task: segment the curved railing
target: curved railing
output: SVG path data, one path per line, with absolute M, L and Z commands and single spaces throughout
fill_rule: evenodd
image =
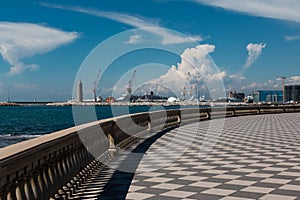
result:
M 102 163 L 110 157 L 119 148 L 124 148 L 134 142 L 140 134 L 144 134 L 150 131 L 159 131 L 170 127 L 197 122 L 201 120 L 207 120 L 224 116 L 229 117 L 248 115 L 275 113 L 300 112 L 300 106 L 261 106 L 259 107 L 249 106 L 243 107 L 211 108 L 171 110 L 166 110 L 147 113 L 141 113 L 102 120 L 86 124 L 60 131 L 22 142 L 0 149 L 0 199 L 48 199 L 52 197 L 56 199 L 65 199 L 84 182 L 93 171 L 102 167 Z

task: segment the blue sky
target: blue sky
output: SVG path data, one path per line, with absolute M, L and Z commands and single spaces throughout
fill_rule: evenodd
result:
M 84 61 L 92 50 L 99 44 L 117 34 L 137 28 L 150 27 L 156 27 L 160 29 L 147 32 L 155 36 L 161 48 L 168 48 L 173 45 L 179 55 L 151 50 L 132 53 L 119 59 L 112 64 L 105 74 L 101 74 L 98 92 L 105 96 L 113 91 L 119 96 L 126 87 L 115 88 L 117 84 L 124 86 L 132 73 L 132 67 L 139 65 L 136 75 L 137 87 L 146 82 L 172 84 L 181 82 L 171 74 L 175 71 L 193 75 L 182 60 L 182 56 L 196 58 L 209 55 L 219 70 L 217 76 L 223 80 L 226 89 L 231 88 L 247 93 L 259 89 L 281 89 L 279 76 L 287 76 L 286 84 L 296 84 L 300 82 L 300 12 L 300 2 L 296 0 L 281 1 L 273 0 L 268 1 L 248 0 L 243 1 L 233 0 L 203 0 L 187 1 L 147 0 L 143 1 L 135 0 L 118 1 L 114 0 L 66 1 L 20 1 L 12 0 L 0 4 L 0 101 L 6 101 L 9 90 L 11 100 L 30 100 L 63 101 L 72 97 L 73 86 L 79 77 L 78 72 Z M 142 44 L 145 37 L 142 33 L 133 31 L 128 33 L 127 43 L 122 45 Z M 91 87 L 93 83 L 92 77 L 89 83 L 85 83 L 85 98 L 92 98 Z M 199 47 L 185 39 L 181 34 L 185 34 L 199 43 Z M 204 68 L 199 71 L 205 74 L 208 69 Z M 114 49 L 107 49 L 109 53 L 114 53 Z M 200 47 L 208 52 L 204 54 Z M 98 70 L 94 70 L 94 78 Z M 215 79 L 214 75 L 207 79 Z

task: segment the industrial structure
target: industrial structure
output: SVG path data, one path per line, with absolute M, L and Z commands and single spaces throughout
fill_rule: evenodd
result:
M 254 91 L 253 100 L 256 103 L 261 102 L 272 103 L 276 103 L 283 102 L 283 91 L 277 90 L 259 90 L 255 92 Z
M 282 102 L 285 102 L 286 101 L 285 90 L 285 81 L 286 77 L 282 76 L 278 77 L 281 79 L 282 87 Z
M 128 82 L 127 89 L 126 87 L 127 93 L 123 94 L 120 98 L 117 99 L 117 101 L 130 101 L 132 97 L 132 93 L 133 89 L 132 90 L 133 85 L 132 85 L 134 81 L 136 72 L 136 71 L 135 69 L 131 77 Z
M 132 85 L 135 77 L 136 71 L 135 69 L 129 81 L 127 89 L 127 94 L 129 98 L 130 98 L 130 97 L 132 94 Z
M 285 88 L 285 100 L 288 102 L 300 102 L 300 85 L 286 85 Z
M 94 102 L 97 102 L 98 101 L 97 94 L 97 86 L 99 81 L 101 70 L 100 68 L 97 74 L 96 78 L 93 85 L 93 90 L 94 98 Z
M 77 84 L 77 101 L 79 102 L 83 102 L 83 85 L 80 79 Z
M 228 95 L 229 98 L 233 98 L 238 99 L 242 101 L 243 101 L 245 97 L 245 93 L 237 93 L 234 89 L 234 91 L 229 90 Z

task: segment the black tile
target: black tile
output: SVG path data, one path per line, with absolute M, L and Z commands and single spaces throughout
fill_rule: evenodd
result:
M 184 186 L 180 188 L 180 191 L 196 192 L 201 192 L 208 189 L 208 188 L 203 187 L 189 186 Z
M 145 188 L 141 190 L 136 191 L 138 192 L 150 194 L 154 194 L 156 195 L 164 193 L 170 190 L 165 189 L 161 189 L 149 187 L 147 188 Z
M 258 182 L 252 185 L 253 186 L 263 187 L 272 188 L 278 188 L 282 186 L 282 184 L 268 183 L 262 182 Z
M 240 190 L 247 187 L 247 186 L 240 185 L 228 184 L 223 184 L 219 185 L 213 188 L 223 189 L 227 189 L 239 191 Z
M 170 197 L 166 196 L 162 196 L 156 195 L 158 196 L 154 196 L 150 198 L 147 198 L 147 200 L 179 200 L 182 198 Z
M 256 181 L 256 182 L 266 179 L 264 178 L 252 177 L 246 176 L 244 176 L 237 179 L 238 180 L 243 180 L 252 181 Z
M 132 185 L 138 186 L 142 186 L 149 187 L 159 184 L 155 182 L 141 181 L 137 181 L 139 182 L 136 182 Z
M 294 180 L 288 183 L 289 184 L 296 185 L 300 185 L 300 181 L 296 181 Z
M 230 181 L 228 179 L 214 178 L 209 178 L 204 180 L 208 182 L 220 183 L 224 183 Z
M 166 183 L 176 184 L 187 185 L 197 182 L 197 181 L 186 180 L 180 179 L 174 179 L 176 180 L 169 181 Z
M 205 194 L 199 193 L 200 194 L 196 194 L 188 197 L 189 198 L 203 200 L 217 200 L 222 198 L 222 196 L 209 194 Z
M 299 197 L 300 195 L 300 191 L 288 190 L 278 189 L 271 192 L 271 194 L 285 195 L 290 196 L 294 196 Z
M 257 193 L 249 192 L 240 191 L 236 192 L 230 195 L 235 197 L 250 198 L 257 199 L 263 196 L 264 195 L 266 194 Z

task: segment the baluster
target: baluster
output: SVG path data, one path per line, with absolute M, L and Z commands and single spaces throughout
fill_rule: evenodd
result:
M 72 171 L 72 167 L 74 166 L 72 166 L 70 161 L 71 155 L 69 152 L 66 156 L 65 160 L 67 173 L 66 174 L 66 181 L 68 181 L 71 177 L 72 179 L 73 174 Z
M 61 158 L 58 158 L 57 163 L 56 161 L 56 166 L 55 166 L 57 170 L 58 180 L 59 183 L 61 181 L 63 176 L 63 172 L 61 162 Z
M 63 184 L 64 183 L 66 179 L 67 171 L 66 160 L 65 156 L 63 157 L 62 158 L 61 163 L 63 175 L 62 180 Z
M 45 185 L 44 192 L 44 196 L 47 198 L 52 194 L 55 187 L 54 188 L 55 184 L 51 179 L 52 175 L 50 168 L 50 165 L 48 164 L 44 166 L 43 175 L 43 180 L 45 184 L 44 187 Z
M 35 198 L 31 185 L 31 180 L 32 178 L 29 174 L 28 176 L 24 177 L 24 181 L 25 181 L 24 185 L 24 189 L 26 197 L 26 199 L 27 199 L 31 200 Z
M 74 167 L 76 167 L 76 171 L 80 170 L 79 169 L 79 165 L 78 167 L 79 162 L 78 157 L 78 152 L 79 151 L 75 150 L 72 155 L 72 158 L 73 162 L 72 162 Z
M 13 200 L 17 199 L 16 196 L 16 189 L 14 184 L 8 186 L 7 200 Z
M 41 198 L 40 194 L 41 194 L 38 182 L 38 176 L 37 178 L 38 174 L 37 171 L 34 171 L 31 178 L 30 183 L 35 199 L 39 199 Z
M 56 166 L 55 163 L 56 165 L 55 161 L 51 161 L 50 163 L 49 161 L 49 166 L 48 170 L 50 185 L 54 188 L 56 188 L 57 180 L 58 176 L 57 172 L 58 173 L 55 166 Z
M 18 200 L 21 199 L 26 199 L 25 191 L 24 188 L 25 182 L 21 177 L 16 183 L 16 197 Z

